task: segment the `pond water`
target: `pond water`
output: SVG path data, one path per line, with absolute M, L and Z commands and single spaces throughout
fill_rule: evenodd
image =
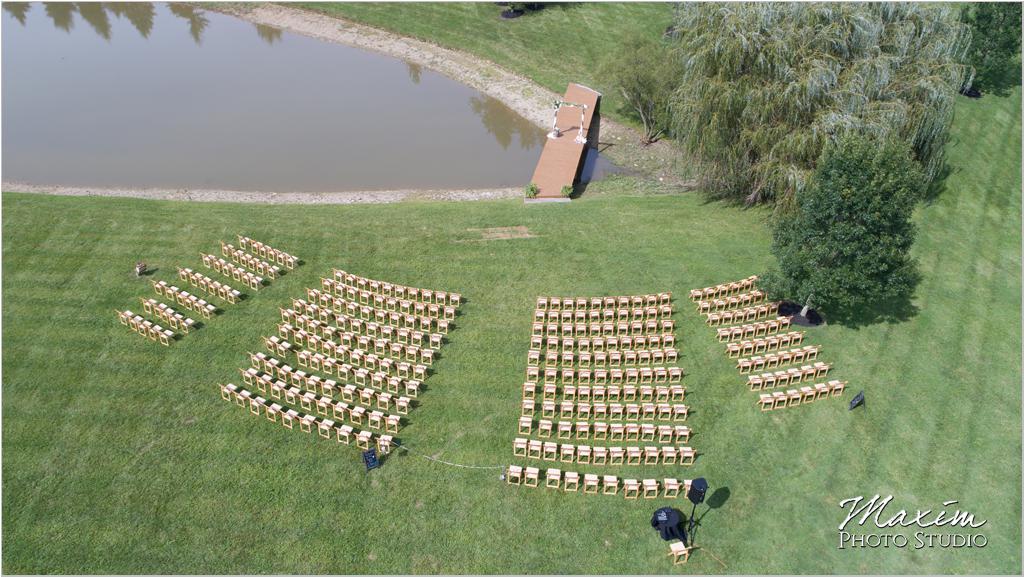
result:
M 223 189 L 261 191 L 333 191 L 414 188 L 454 188 L 522 186 L 528 182 L 545 140 L 543 132 L 495 99 L 419 66 L 378 54 L 320 41 L 181 4 L 127 3 L 4 3 L 2 20 L 3 180 L 45 185 Z

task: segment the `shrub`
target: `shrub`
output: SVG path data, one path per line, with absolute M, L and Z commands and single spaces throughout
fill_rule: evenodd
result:
M 919 279 L 916 262 L 909 254 L 915 235 L 915 227 L 911 220 L 914 207 L 922 197 L 926 180 L 908 145 L 894 140 L 881 142 L 866 136 L 850 135 L 824 151 L 808 190 L 798 197 L 796 210 L 777 219 L 774 226 L 772 251 L 778 259 L 779 270 L 764 275 L 762 284 L 773 298 L 784 298 L 819 308 L 841 318 L 867 306 L 878 306 L 886 301 L 909 298 Z
M 562 197 L 568 198 L 572 196 L 573 192 L 573 185 L 564 185 L 561 189 L 560 193 Z
M 535 183 L 531 182 L 525 188 L 525 194 L 527 198 L 536 198 L 539 192 L 539 187 Z
M 664 135 L 671 122 L 669 107 L 673 93 L 678 83 L 678 76 L 668 44 L 659 37 L 635 34 L 626 38 L 623 43 L 610 53 L 610 57 L 603 63 L 600 74 L 612 89 L 620 93 L 627 104 L 627 113 L 640 121 L 643 127 L 641 143 L 646 145 L 654 142 Z
M 1012 86 L 1020 84 L 1021 17 L 1022 11 L 1021 2 L 1005 3 L 984 3 L 969 3 L 964 6 L 964 20 L 972 28 L 972 41 L 967 60 L 975 69 L 974 86 L 983 90 L 990 90 L 1000 94 Z

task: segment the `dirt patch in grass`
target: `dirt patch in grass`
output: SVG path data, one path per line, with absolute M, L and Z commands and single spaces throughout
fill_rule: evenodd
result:
M 475 228 L 467 229 L 467 231 L 480 234 L 481 239 L 473 239 L 484 241 L 517 239 L 536 238 L 526 226 L 512 226 L 510 227 Z

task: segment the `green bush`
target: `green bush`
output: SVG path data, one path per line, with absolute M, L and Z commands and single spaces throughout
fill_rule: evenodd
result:
M 788 299 L 826 311 L 838 319 L 907 298 L 912 294 L 919 280 L 918 265 L 909 253 L 917 231 L 911 219 L 915 205 L 921 200 L 926 180 L 919 164 L 912 158 L 909 145 L 897 140 L 879 142 L 871 137 L 851 135 L 826 148 L 815 172 L 810 187 L 797 198 L 797 209 L 778 218 L 774 226 L 772 251 L 778 259 L 779 269 L 763 276 L 762 285 L 772 297 Z
M 536 198 L 539 192 L 539 187 L 535 183 L 531 182 L 525 188 L 525 194 L 527 198 Z
M 679 78 L 669 45 L 659 37 L 646 34 L 635 33 L 626 37 L 617 50 L 611 51 L 601 67 L 600 75 L 626 102 L 625 112 L 639 121 L 643 127 L 641 143 L 645 145 L 655 142 L 665 134 L 671 122 L 670 105 L 673 93 L 678 86 Z
M 979 89 L 1002 93 L 1020 83 L 1021 18 L 1022 8 L 1020 2 L 1002 3 L 966 3 L 964 11 L 964 21 L 972 28 L 972 40 L 967 60 L 975 69 L 975 77 L 972 84 Z
M 561 196 L 567 198 L 571 197 L 573 193 L 573 185 L 564 185 L 561 189 Z

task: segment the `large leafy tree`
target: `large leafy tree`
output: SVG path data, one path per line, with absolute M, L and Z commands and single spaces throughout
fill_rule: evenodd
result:
M 880 142 L 876 138 L 850 134 L 826 148 L 809 186 L 796 200 L 796 209 L 779 216 L 774 229 L 772 250 L 778 260 L 779 268 L 764 275 L 764 285 L 771 295 L 814 306 L 836 318 L 859 316 L 859 311 L 890 307 L 895 302 L 909 299 L 919 279 L 916 262 L 910 254 L 915 235 L 915 227 L 911 220 L 913 208 L 923 195 L 926 179 L 906 144 L 892 139 Z
M 973 85 L 983 90 L 1002 91 L 1011 86 L 1020 84 L 1021 48 L 1021 29 L 1022 7 L 1020 2 L 985 2 L 967 4 L 964 9 L 965 20 L 972 30 L 972 41 L 967 60 L 976 69 Z
M 665 134 L 671 123 L 669 108 L 673 94 L 678 85 L 677 66 L 673 61 L 670 48 L 663 39 L 633 32 L 624 40 L 617 50 L 612 51 L 602 65 L 601 76 L 605 82 L 621 95 L 626 105 L 625 112 L 640 122 L 643 128 L 642 144 L 650 144 Z
M 968 69 L 962 62 L 969 43 L 969 32 L 956 9 L 943 5 L 908 3 L 685 3 L 677 10 L 675 32 L 681 46 L 680 83 L 673 105 L 674 131 L 702 161 L 706 189 L 721 196 L 753 202 L 778 199 L 790 204 L 807 185 L 825 143 L 849 131 L 872 134 L 882 140 L 892 137 L 908 143 L 929 179 L 940 171 L 956 94 L 967 79 Z

